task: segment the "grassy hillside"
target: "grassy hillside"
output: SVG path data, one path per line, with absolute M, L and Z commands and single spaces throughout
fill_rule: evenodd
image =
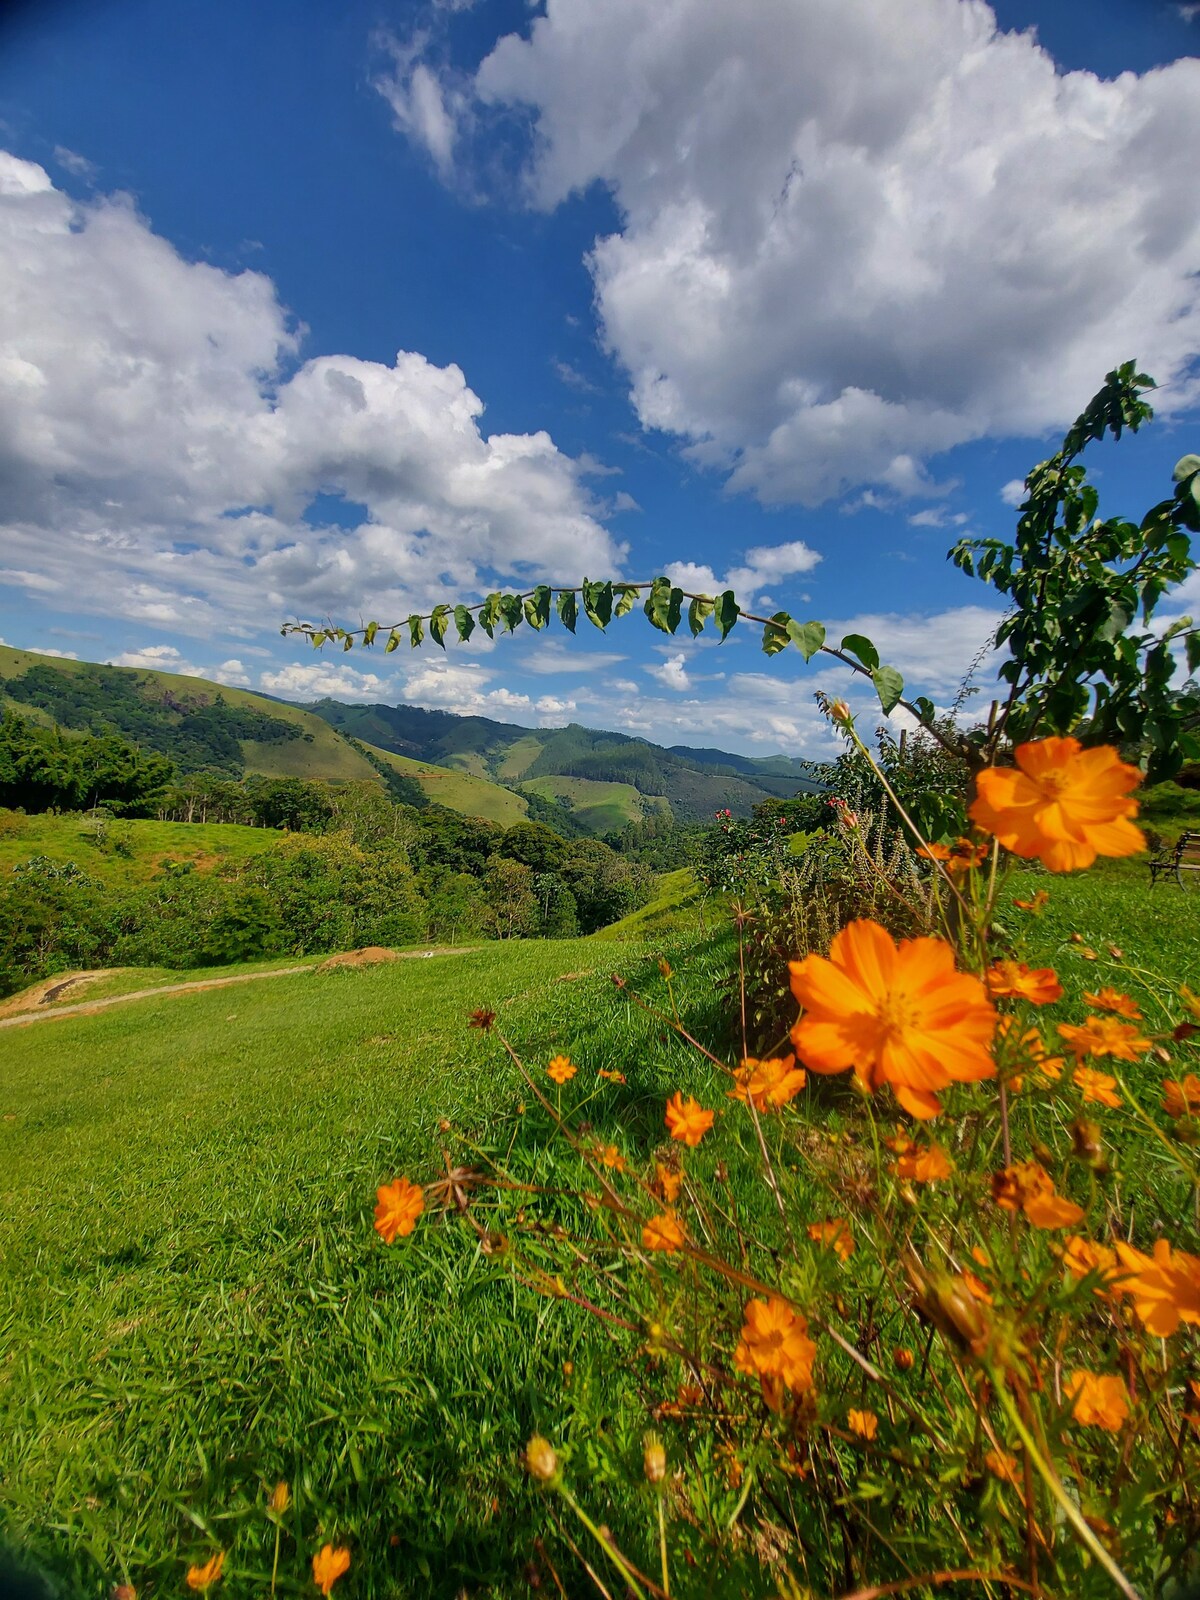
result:
M 275 829 L 224 824 L 189 824 L 148 820 L 114 822 L 101 837 L 85 813 L 25 815 L 0 809 L 0 877 L 36 855 L 59 863 L 72 861 L 94 878 L 118 884 L 147 881 L 166 863 L 192 862 L 199 870 L 208 870 L 221 862 L 244 860 L 269 846 L 281 836 Z
M 381 747 L 369 747 L 378 758 L 402 775 L 414 778 L 430 801 L 468 815 L 495 822 L 506 828 L 526 819 L 529 806 L 519 795 L 483 778 L 399 756 Z
M 618 831 L 631 821 L 640 821 L 649 811 L 661 809 L 666 803 L 642 796 L 632 785 L 570 777 L 545 776 L 528 779 L 522 784 L 522 788 L 548 799 L 565 801 L 574 815 L 594 834 Z

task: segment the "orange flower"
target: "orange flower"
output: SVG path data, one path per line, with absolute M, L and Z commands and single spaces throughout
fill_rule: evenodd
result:
M 1003 1169 L 992 1177 L 993 1200 L 1002 1208 L 1014 1211 L 1021 1210 L 1034 1226 L 1047 1229 L 1074 1225 L 1084 1216 L 1083 1208 L 1056 1194 L 1053 1180 L 1036 1161 L 1028 1161 Z
M 656 1163 L 656 1177 L 652 1188 L 667 1204 L 672 1204 L 678 1199 L 682 1184 L 682 1173 L 660 1163 Z
M 1130 997 L 1110 987 L 1103 987 L 1095 993 L 1085 992 L 1083 996 L 1084 1003 L 1093 1009 L 1115 1013 L 1132 1021 L 1140 1020 L 1142 1015 L 1139 1007 Z
M 598 1145 L 593 1149 L 593 1154 L 598 1161 L 607 1168 L 623 1173 L 626 1169 L 626 1159 L 615 1145 Z
M 995 1450 L 989 1450 L 984 1458 L 984 1462 L 987 1467 L 995 1476 L 1016 1486 L 1020 1487 L 1017 1472 L 1017 1463 L 1016 1458 L 1006 1452 Z
M 1074 1277 L 1082 1278 L 1091 1273 L 1099 1273 L 1103 1284 L 1095 1292 L 1101 1295 L 1119 1274 L 1115 1250 L 1079 1236 L 1070 1236 L 1066 1241 L 1063 1263 Z
M 807 1320 L 777 1296 L 768 1299 L 752 1299 L 745 1307 L 744 1322 L 734 1356 L 734 1366 L 743 1374 L 759 1377 L 767 1404 L 778 1410 L 782 1387 L 801 1394 L 811 1388 L 816 1346 L 807 1336 Z
M 286 1481 L 281 1480 L 276 1484 L 268 1501 L 268 1509 L 270 1513 L 281 1516 L 287 1512 L 291 1504 L 290 1490 Z
M 1098 1058 L 1108 1057 L 1131 1062 L 1135 1061 L 1151 1047 L 1151 1041 L 1139 1035 L 1137 1028 L 1132 1024 L 1118 1021 L 1112 1016 L 1090 1017 L 1083 1025 L 1059 1024 L 1056 1030 L 1079 1060 L 1089 1055 Z
M 805 1010 L 790 1034 L 798 1057 L 815 1072 L 834 1073 L 852 1068 L 865 1088 L 872 1091 L 889 1082 L 902 1106 L 917 1118 L 930 1118 L 942 1110 L 936 1092 L 957 1081 L 976 1081 L 996 1075 L 989 1049 L 997 1016 L 978 978 L 954 971 L 954 949 L 944 940 L 926 937 L 894 943 L 888 932 L 874 922 L 858 919 L 840 931 L 832 941 L 829 959 L 814 955 L 790 964 L 792 991 Z
M 1121 1103 L 1120 1097 L 1116 1092 L 1116 1078 L 1085 1066 L 1080 1065 L 1075 1068 L 1073 1075 L 1073 1083 L 1081 1090 L 1083 1100 L 1095 1102 L 1111 1107 L 1119 1107 Z
M 642 1235 L 643 1246 L 648 1250 L 674 1253 L 679 1251 L 685 1242 L 685 1234 L 677 1219 L 669 1212 L 665 1212 L 647 1221 L 643 1228 Z
M 1163 1109 L 1174 1118 L 1182 1118 L 1200 1114 L 1200 1077 L 1194 1074 L 1186 1074 L 1181 1083 L 1169 1079 L 1164 1081 Z
M 666 1104 L 665 1121 L 672 1138 L 690 1147 L 698 1146 L 705 1134 L 712 1128 L 714 1113 L 701 1107 L 697 1101 L 690 1096 L 685 1100 L 680 1090 Z
M 218 1551 L 206 1564 L 190 1566 L 186 1574 L 186 1582 L 189 1588 L 206 1593 L 210 1587 L 221 1579 L 224 1560 L 224 1551 Z
M 576 1075 L 577 1069 L 566 1056 L 558 1055 L 549 1062 L 547 1069 L 548 1076 L 560 1087 Z
M 946 1153 L 940 1146 L 933 1144 L 925 1146 L 913 1145 L 900 1155 L 895 1167 L 895 1173 L 899 1178 L 924 1183 L 948 1178 L 955 1169 Z
M 844 1217 L 812 1224 L 807 1227 L 808 1237 L 820 1246 L 833 1248 L 843 1263 L 854 1253 L 856 1246 L 850 1223 Z
M 326 1544 L 312 1559 L 313 1580 L 327 1598 L 334 1584 L 350 1567 L 351 1559 L 349 1550 Z
M 1116 1287 L 1118 1292 L 1133 1297 L 1135 1313 L 1153 1336 L 1166 1338 L 1174 1333 L 1181 1322 L 1200 1323 L 1200 1258 L 1173 1250 L 1167 1239 L 1160 1239 L 1155 1244 L 1151 1257 L 1122 1242 L 1117 1242 L 1116 1249 L 1123 1271 Z
M 851 1432 L 868 1441 L 872 1441 L 876 1438 L 878 1430 L 878 1416 L 870 1410 L 863 1410 L 851 1408 L 848 1413 L 848 1426 Z
M 1014 768 L 988 768 L 977 776 L 977 797 L 969 810 L 973 823 L 996 836 L 1004 847 L 1022 858 L 1038 858 L 1052 871 L 1063 872 L 1089 867 L 1098 856 L 1122 857 L 1146 848 L 1142 831 L 1129 819 L 1137 814 L 1137 802 L 1128 796 L 1142 779 L 1137 768 L 1121 762 L 1116 751 L 1106 746 L 1084 750 L 1077 739 L 1054 737 L 1016 747 Z
M 1035 1005 L 1051 1004 L 1062 997 L 1062 987 L 1053 968 L 1047 967 L 1032 969 L 1023 963 L 1011 960 L 1001 960 L 993 965 L 985 976 L 989 994 L 993 999 L 1006 998 L 1024 999 Z
M 921 845 L 915 853 L 920 857 L 945 864 L 951 874 L 961 874 L 973 867 L 980 865 L 987 855 L 987 846 L 960 837 L 951 848 L 939 843 Z
M 1024 1053 L 1036 1068 L 1045 1075 L 1056 1079 L 1060 1077 L 1063 1064 L 1063 1057 L 1048 1057 L 1046 1045 L 1036 1027 L 1029 1028 L 1016 1037 L 1016 1020 L 1011 1016 L 1004 1016 L 999 1019 L 998 1030 L 1000 1037 L 1006 1044 L 1013 1040 L 1013 1048 Z
M 627 1081 L 625 1075 L 619 1071 L 600 1068 L 598 1071 L 598 1076 L 612 1082 L 623 1084 Z
M 1044 890 L 1037 890 L 1032 900 L 1014 899 L 1012 904 L 1018 909 L 1036 914 L 1040 913 L 1049 900 L 1049 893 Z
M 399 1236 L 406 1236 L 412 1233 L 424 1208 L 423 1191 L 403 1176 L 377 1189 L 377 1205 L 375 1209 L 375 1228 L 389 1246 Z
M 1072 1413 L 1075 1421 L 1086 1426 L 1098 1426 L 1110 1432 L 1119 1432 L 1129 1418 L 1129 1398 L 1127 1389 L 1119 1377 L 1111 1375 L 1098 1375 L 1082 1370 L 1076 1370 L 1070 1374 L 1064 1387 L 1066 1398 L 1073 1400 Z
M 951 851 L 946 845 L 936 842 L 920 845 L 916 851 L 917 856 L 925 859 L 947 863 L 951 860 Z
M 806 1084 L 807 1076 L 803 1069 L 796 1068 L 794 1056 L 761 1060 L 745 1058 L 735 1076 L 736 1087 L 729 1092 L 729 1097 L 744 1102 L 749 1099 L 759 1112 L 778 1109 L 795 1097 Z

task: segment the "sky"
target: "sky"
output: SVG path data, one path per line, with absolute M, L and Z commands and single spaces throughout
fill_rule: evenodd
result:
M 972 660 L 986 707 L 1001 598 L 944 559 L 959 536 L 1012 536 L 1021 483 L 1119 361 L 1134 358 L 1159 381 L 1155 422 L 1136 437 L 1089 453 L 1104 513 L 1138 516 L 1169 493 L 1173 462 L 1200 447 L 1200 5 L 1162 0 L 874 0 L 341 0 L 46 0 L 7 8 L 0 23 L 0 640 L 23 648 L 203 675 L 280 696 L 412 703 L 540 727 L 576 722 L 681 744 L 820 757 L 832 746 L 813 693 L 847 688 L 843 669 L 760 652 L 760 629 L 667 640 L 636 612 L 600 634 L 589 626 L 389 654 L 321 651 L 278 630 L 291 619 L 354 626 L 505 588 L 667 574 L 690 590 L 735 589 L 743 605 L 870 635 L 913 692 L 950 706 Z

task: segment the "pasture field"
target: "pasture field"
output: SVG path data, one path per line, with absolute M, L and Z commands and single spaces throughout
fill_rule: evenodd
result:
M 470 816 L 484 819 L 508 828 L 527 819 L 528 803 L 520 796 L 480 775 L 455 768 L 437 766 L 398 755 L 379 747 L 369 746 L 374 755 L 402 776 L 415 779 L 429 801 Z
M 523 1570 L 551 1510 L 520 1469 L 519 1448 L 536 1427 L 587 1462 L 589 1439 L 572 1435 L 571 1399 L 583 1388 L 604 1394 L 609 1434 L 636 1455 L 648 1420 L 643 1371 L 570 1302 L 517 1289 L 461 1225 L 426 1214 L 418 1246 L 383 1247 L 371 1228 L 375 1186 L 402 1172 L 427 1183 L 441 1169 L 443 1141 L 457 1162 L 507 1149 L 522 1124 L 545 1119 L 495 1036 L 468 1027 L 468 1012 L 486 1006 L 535 1070 L 558 1052 L 574 1058 L 597 1138 L 618 1138 L 632 1159 L 644 1164 L 661 1144 L 663 1097 L 678 1087 L 721 1109 L 727 1082 L 611 985 L 613 967 L 661 1003 L 660 952 L 675 966 L 674 995 L 695 1037 L 728 1054 L 733 996 L 717 989 L 734 962 L 729 934 L 706 940 L 678 925 L 689 911 L 687 874 L 669 874 L 639 924 L 652 937 L 496 944 L 469 953 L 130 1003 L 107 1012 L 0 1031 L 0 1542 L 56 1576 L 69 1596 L 106 1597 L 114 1582 L 134 1582 L 140 1598 L 180 1593 L 185 1564 L 228 1551 L 220 1599 L 269 1593 L 275 1534 L 263 1511 L 266 1491 L 285 1478 L 295 1497 L 283 1525 L 277 1593 L 312 1594 L 308 1557 L 328 1538 L 350 1547 L 354 1565 L 337 1591 L 343 1598 L 528 1594 Z M 1152 1028 L 1179 1016 L 1178 984 L 1200 987 L 1200 891 L 1148 886 L 1144 865 L 1115 863 L 1072 880 L 1027 871 L 1011 878 L 1011 897 L 1051 894 L 1039 917 L 1002 907 L 1003 920 L 1022 930 L 1025 960 L 1055 965 L 1068 993 L 1047 1019 L 1077 1015 L 1081 992 L 1110 981 L 1137 997 Z M 633 1544 L 644 1537 L 644 1512 L 618 1484 L 594 1483 L 593 1511 Z M 860 1114 L 849 1092 L 822 1084 L 811 1115 L 835 1129 Z M 1124 1147 L 1120 1160 L 1154 1204 L 1157 1163 L 1151 1142 Z M 1130 1088 L 1153 1106 L 1163 1068 L 1149 1063 L 1125 1070 Z M 739 1208 L 754 1208 L 749 1166 L 729 1179 Z M 596 1080 L 599 1066 L 625 1073 L 625 1085 Z
M 577 819 L 595 834 L 618 831 L 628 823 L 639 821 L 651 811 L 666 805 L 665 801 L 645 797 L 631 784 L 555 775 L 548 775 L 525 780 L 522 787 L 549 800 L 564 799 Z
M 164 862 L 195 864 L 199 870 L 211 869 L 220 863 L 243 861 L 267 848 L 283 836 L 278 830 L 232 824 L 205 824 L 133 819 L 113 821 L 107 829 L 107 843 L 98 842 L 97 829 L 85 813 L 27 815 L 0 809 L 0 876 L 9 873 L 15 866 L 41 854 L 56 863 L 74 862 L 91 877 L 117 885 L 152 879 Z M 129 851 L 116 847 L 117 840 L 126 842 Z

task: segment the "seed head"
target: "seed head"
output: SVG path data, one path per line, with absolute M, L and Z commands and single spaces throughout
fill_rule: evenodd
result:
M 548 1440 L 536 1433 L 530 1438 L 525 1451 L 525 1465 L 530 1474 L 541 1483 L 552 1484 L 559 1476 L 559 1463 L 556 1453 Z
M 644 1452 L 643 1461 L 645 1477 L 650 1484 L 658 1485 L 666 1475 L 666 1456 L 662 1443 L 656 1434 L 648 1433 L 644 1439 Z

